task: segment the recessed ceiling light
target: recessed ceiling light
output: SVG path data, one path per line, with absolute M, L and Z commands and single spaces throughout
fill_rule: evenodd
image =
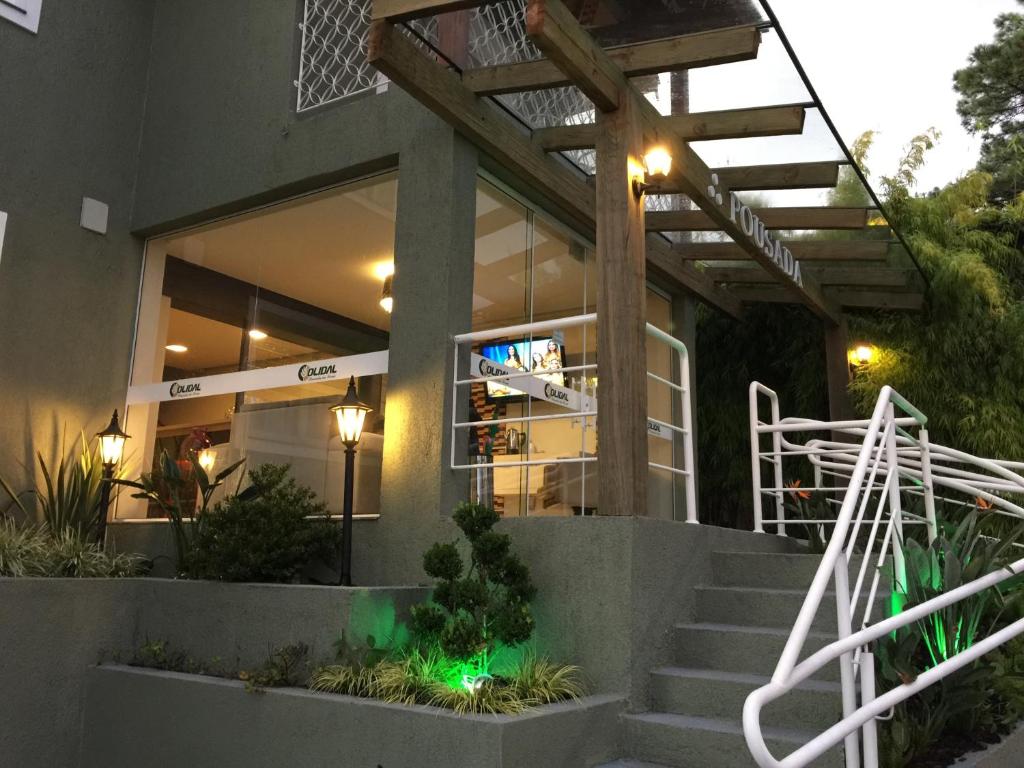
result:
M 264 340 L 268 338 L 268 334 L 260 329 L 252 329 L 248 333 L 250 338 L 256 341 L 260 341 Z
M 184 353 L 188 351 L 188 347 L 185 345 L 176 343 L 172 343 L 165 346 L 165 350 L 176 353 Z

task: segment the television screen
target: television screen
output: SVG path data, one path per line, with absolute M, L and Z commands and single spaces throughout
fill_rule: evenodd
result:
M 565 376 L 562 370 L 565 366 L 565 353 L 563 345 L 552 337 L 529 340 L 513 340 L 482 345 L 481 356 L 512 370 L 535 372 L 538 378 L 560 386 L 566 386 Z M 514 387 L 514 379 L 511 384 L 495 381 L 487 381 L 487 396 L 492 399 L 521 398 L 526 396 L 523 391 Z

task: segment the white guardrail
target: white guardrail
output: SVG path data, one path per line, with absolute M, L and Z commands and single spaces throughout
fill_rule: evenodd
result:
M 587 360 L 583 351 L 578 364 L 528 370 L 522 363 L 504 364 L 484 356 L 474 349 L 488 343 L 514 346 L 563 335 L 567 329 L 580 329 L 581 351 L 586 349 L 586 340 L 597 320 L 596 312 L 575 316 L 454 335 L 450 468 L 480 471 L 489 468 L 539 467 L 563 464 L 589 464 L 597 462 L 597 449 L 588 450 L 588 431 L 596 432 L 598 364 Z M 688 354 L 683 342 L 647 323 L 648 339 L 666 345 L 672 353 L 674 372 L 669 379 L 648 370 L 648 380 L 653 387 L 666 387 L 675 399 L 671 404 L 672 417 L 668 420 L 647 416 L 648 435 L 670 441 L 672 460 L 669 464 L 649 461 L 649 469 L 679 478 L 683 483 L 687 522 L 697 523 Z M 460 459 L 460 449 L 469 445 L 470 430 L 525 424 L 524 446 L 530 446 L 530 425 L 540 421 L 572 420 L 581 427 L 579 454 L 530 459 L 529 451 L 520 459 L 505 455 L 499 464 L 492 456 L 479 456 L 480 461 L 468 463 Z M 536 414 L 529 407 L 520 415 L 458 420 L 460 398 L 468 398 L 471 385 L 493 382 L 532 401 L 542 401 L 556 406 L 556 411 Z M 584 470 L 580 478 L 584 499 L 587 474 Z M 460 377 L 460 370 L 469 372 Z
M 749 695 L 743 710 L 743 727 L 749 750 L 760 768 L 801 768 L 840 743 L 844 743 L 846 768 L 878 768 L 877 717 L 1024 631 L 1023 618 L 920 674 L 915 680 L 877 696 L 871 643 L 901 628 L 907 627 L 946 607 L 984 591 L 1024 571 L 1024 559 L 880 621 L 871 616 L 882 572 L 891 555 L 894 590 L 906 593 L 902 526 L 924 524 L 929 542 L 936 538 L 935 498 L 970 508 L 974 499 L 985 499 L 995 512 L 1024 518 L 1024 509 L 997 494 L 1001 492 L 1024 493 L 1024 478 L 1015 471 L 1024 468 L 1022 463 L 985 459 L 929 442 L 925 415 L 888 386 L 882 388 L 871 419 L 836 422 L 780 417 L 778 397 L 772 390 L 754 381 L 749 390 L 755 531 L 774 526 L 780 535 L 786 534 L 786 525 L 800 524 L 808 532 L 833 527 L 823 556 L 770 682 Z M 767 749 L 760 723 L 760 711 L 829 664 L 839 662 L 843 713 L 841 720 L 786 757 L 778 760 Z M 801 662 L 797 662 L 830 580 L 835 588 L 838 639 Z M 786 516 L 785 499 L 801 493 L 835 495 L 826 502 L 840 506 L 835 518 L 808 519 Z M 807 460 L 814 469 L 814 486 L 784 485 L 784 461 Z M 861 532 L 867 532 L 862 559 L 852 590 L 849 565 Z M 913 515 L 902 508 L 902 495 L 923 497 L 923 515 Z M 787 439 L 797 433 L 824 432 L 830 437 L 800 443 Z M 770 422 L 759 419 L 759 399 L 769 402 Z M 774 503 L 774 520 L 763 519 L 763 500 Z M 763 483 L 763 466 L 771 468 L 771 481 Z M 935 497 L 938 486 L 954 496 Z M 865 584 L 869 567 L 875 570 L 869 587 Z M 763 450 L 762 441 L 771 439 L 771 449 Z M 859 610 L 858 631 L 852 631 Z M 850 435 L 850 443 L 836 438 Z

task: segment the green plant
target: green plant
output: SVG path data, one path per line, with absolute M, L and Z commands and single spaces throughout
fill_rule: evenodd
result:
M 135 653 L 128 663 L 133 666 L 192 674 L 221 676 L 225 673 L 221 668 L 219 659 L 215 659 L 208 663 L 197 660 L 185 652 L 178 650 L 172 650 L 169 642 L 162 640 L 151 641 L 147 640 Z
M 283 687 L 304 685 L 308 677 L 308 661 L 309 647 L 303 643 L 296 643 L 276 649 L 270 653 L 266 661 L 260 666 L 252 670 L 244 670 L 239 673 L 239 679 L 244 681 L 248 692 L 259 692 L 266 687 Z
M 305 568 L 315 559 L 330 560 L 340 545 L 340 528 L 330 522 L 326 507 L 310 489 L 300 486 L 288 476 L 289 466 L 265 464 L 249 473 L 251 494 L 232 496 L 217 504 L 204 518 L 203 524 L 194 535 L 190 571 L 192 577 L 227 581 L 290 582 L 298 580 Z
M 529 604 L 535 593 L 527 568 L 511 550 L 509 536 L 492 531 L 500 516 L 492 509 L 478 504 L 462 503 L 454 512 L 453 519 L 468 541 L 470 548 L 470 567 L 466 570 L 458 547 L 453 543 L 436 543 L 424 554 L 424 571 L 437 580 L 431 600 L 412 609 L 412 628 L 422 642 L 437 642 L 444 653 L 454 659 L 465 661 L 476 660 L 479 670 L 485 674 L 491 657 L 499 643 L 510 647 L 525 642 L 532 634 L 534 623 Z
M 212 480 L 193 454 L 190 458 L 191 472 L 187 473 L 164 451 L 160 458 L 160 472 L 144 473 L 138 481 L 115 479 L 114 484 L 136 489 L 133 498 L 146 499 L 158 506 L 168 518 L 176 551 L 179 572 L 185 575 L 191 574 L 196 541 L 205 525 L 210 502 L 214 493 L 226 479 L 244 464 L 244 459 L 229 466 L 216 475 Z M 254 499 L 260 490 L 252 486 L 242 490 L 240 478 L 235 497 L 242 500 Z M 197 484 L 200 492 L 198 510 L 192 496 L 192 491 Z
M 315 672 L 310 683 L 313 690 L 379 699 L 391 703 L 422 704 L 450 709 L 458 713 L 503 714 L 518 714 L 542 704 L 579 698 L 584 692 L 577 667 L 556 665 L 528 653 L 507 676 L 488 677 L 470 690 L 460 685 L 452 686 L 449 681 L 454 663 L 437 648 L 427 651 L 415 647 L 397 652 L 387 659 L 366 667 L 339 665 L 323 667 Z
M 0 487 L 11 499 L 11 504 L 18 509 L 26 520 L 33 519 L 32 510 L 23 501 L 23 497 L 35 497 L 42 520 L 55 535 L 70 530 L 83 539 L 93 536 L 99 522 L 103 475 L 102 461 L 99 446 L 91 447 L 83 432 L 75 444 L 79 445 L 77 458 L 68 454 L 63 438 L 57 467 L 48 465 L 41 453 L 37 453 L 37 459 L 44 482 L 41 486 L 20 493 L 16 492 L 8 481 L 0 476 Z
M 1008 554 L 1024 533 L 1024 523 L 1002 540 L 981 534 L 979 511 L 973 508 L 955 527 L 943 523 L 936 538 L 927 548 L 915 540 L 904 541 L 906 564 L 908 606 L 920 604 L 1010 564 Z M 918 631 L 933 666 L 970 647 L 980 633 L 987 634 L 998 622 L 1010 599 L 1019 599 L 1021 582 L 1013 578 L 998 589 L 987 590 L 935 612 L 918 623 Z
M 84 541 L 70 528 L 54 535 L 44 526 L 18 526 L 12 519 L 0 519 L 0 576 L 23 577 L 65 577 L 78 578 L 101 577 L 122 577 L 138 575 L 143 571 L 144 559 L 137 555 L 115 553 L 101 549 L 97 543 Z
M 812 491 L 801 489 L 801 482 L 799 479 L 787 484 L 786 498 L 784 500 L 784 509 L 787 519 L 794 519 L 802 521 L 834 520 L 835 516 L 829 506 L 827 499 L 819 491 L 816 497 Z M 809 554 L 822 554 L 825 550 L 832 532 L 832 526 L 809 522 L 793 524 L 791 529 L 787 524 L 787 535 L 805 539 Z

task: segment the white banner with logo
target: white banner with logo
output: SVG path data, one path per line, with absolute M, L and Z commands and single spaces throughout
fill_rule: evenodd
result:
M 357 377 L 385 374 L 388 369 L 388 350 L 267 368 L 131 386 L 128 391 L 127 401 L 129 405 L 269 389 Z
M 597 412 L 597 399 L 593 396 L 584 395 L 572 389 L 550 382 L 543 377 L 548 374 L 540 373 L 529 376 L 522 376 L 522 371 L 503 365 L 473 352 L 471 356 L 471 374 L 474 378 L 501 377 L 519 375 L 512 378 L 493 378 L 488 380 L 501 384 L 514 392 L 519 392 L 579 412 Z M 673 430 L 653 421 L 648 420 L 647 429 L 648 435 L 667 440 L 673 440 Z

